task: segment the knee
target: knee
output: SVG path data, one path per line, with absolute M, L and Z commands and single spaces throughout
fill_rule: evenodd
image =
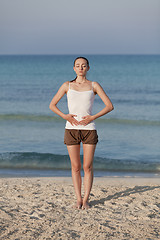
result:
M 91 172 L 93 169 L 93 165 L 92 164 L 90 165 L 86 165 L 84 164 L 83 166 L 84 172 Z
M 81 164 L 77 164 L 79 165 L 72 165 L 72 171 L 76 172 L 80 172 L 81 170 Z

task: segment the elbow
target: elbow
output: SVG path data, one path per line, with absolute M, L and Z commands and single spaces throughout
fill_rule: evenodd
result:
M 114 107 L 112 103 L 108 108 L 109 112 L 113 111 L 114 109 Z
M 111 107 L 111 111 L 113 111 L 114 110 L 114 106 L 112 105 Z
M 51 111 L 52 109 L 50 108 L 52 108 L 50 103 L 49 108 Z
M 50 104 L 49 107 L 50 110 L 54 111 L 54 107 L 53 104 Z

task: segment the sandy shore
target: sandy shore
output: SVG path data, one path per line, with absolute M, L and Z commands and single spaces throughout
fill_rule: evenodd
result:
M 71 178 L 51 178 L 0 178 L 0 239 L 6 240 L 11 239 L 21 239 L 25 240 L 38 239 L 57 239 L 55 240 L 64 239 L 98 240 L 109 239 L 160 239 L 160 178 L 95 178 L 90 200 L 92 207 L 88 210 L 80 210 L 71 208 L 75 201 L 74 189 Z

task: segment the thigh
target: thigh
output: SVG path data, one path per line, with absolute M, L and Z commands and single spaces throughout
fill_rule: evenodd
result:
M 73 167 L 77 168 L 81 166 L 80 155 L 80 144 L 78 145 L 67 145 L 68 152 L 70 157 L 72 167 Z
M 79 130 L 73 129 L 65 129 L 64 138 L 64 144 L 68 145 L 66 146 L 71 145 L 71 146 L 74 145 L 79 145 L 81 140 L 80 139 L 80 134 Z
M 88 144 L 93 145 L 97 144 L 98 140 L 98 135 L 96 130 L 81 130 L 81 139 L 83 144 Z
M 83 144 L 83 164 L 84 168 L 87 167 L 88 167 L 92 166 L 93 162 L 94 156 L 96 145 L 97 144 Z

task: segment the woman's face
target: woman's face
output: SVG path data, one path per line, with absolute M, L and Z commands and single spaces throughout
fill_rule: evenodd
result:
M 77 75 L 78 76 L 86 76 L 88 69 L 89 71 L 89 66 L 87 64 L 86 60 L 82 58 L 78 59 L 77 59 L 75 63 L 75 66 L 73 68 Z

